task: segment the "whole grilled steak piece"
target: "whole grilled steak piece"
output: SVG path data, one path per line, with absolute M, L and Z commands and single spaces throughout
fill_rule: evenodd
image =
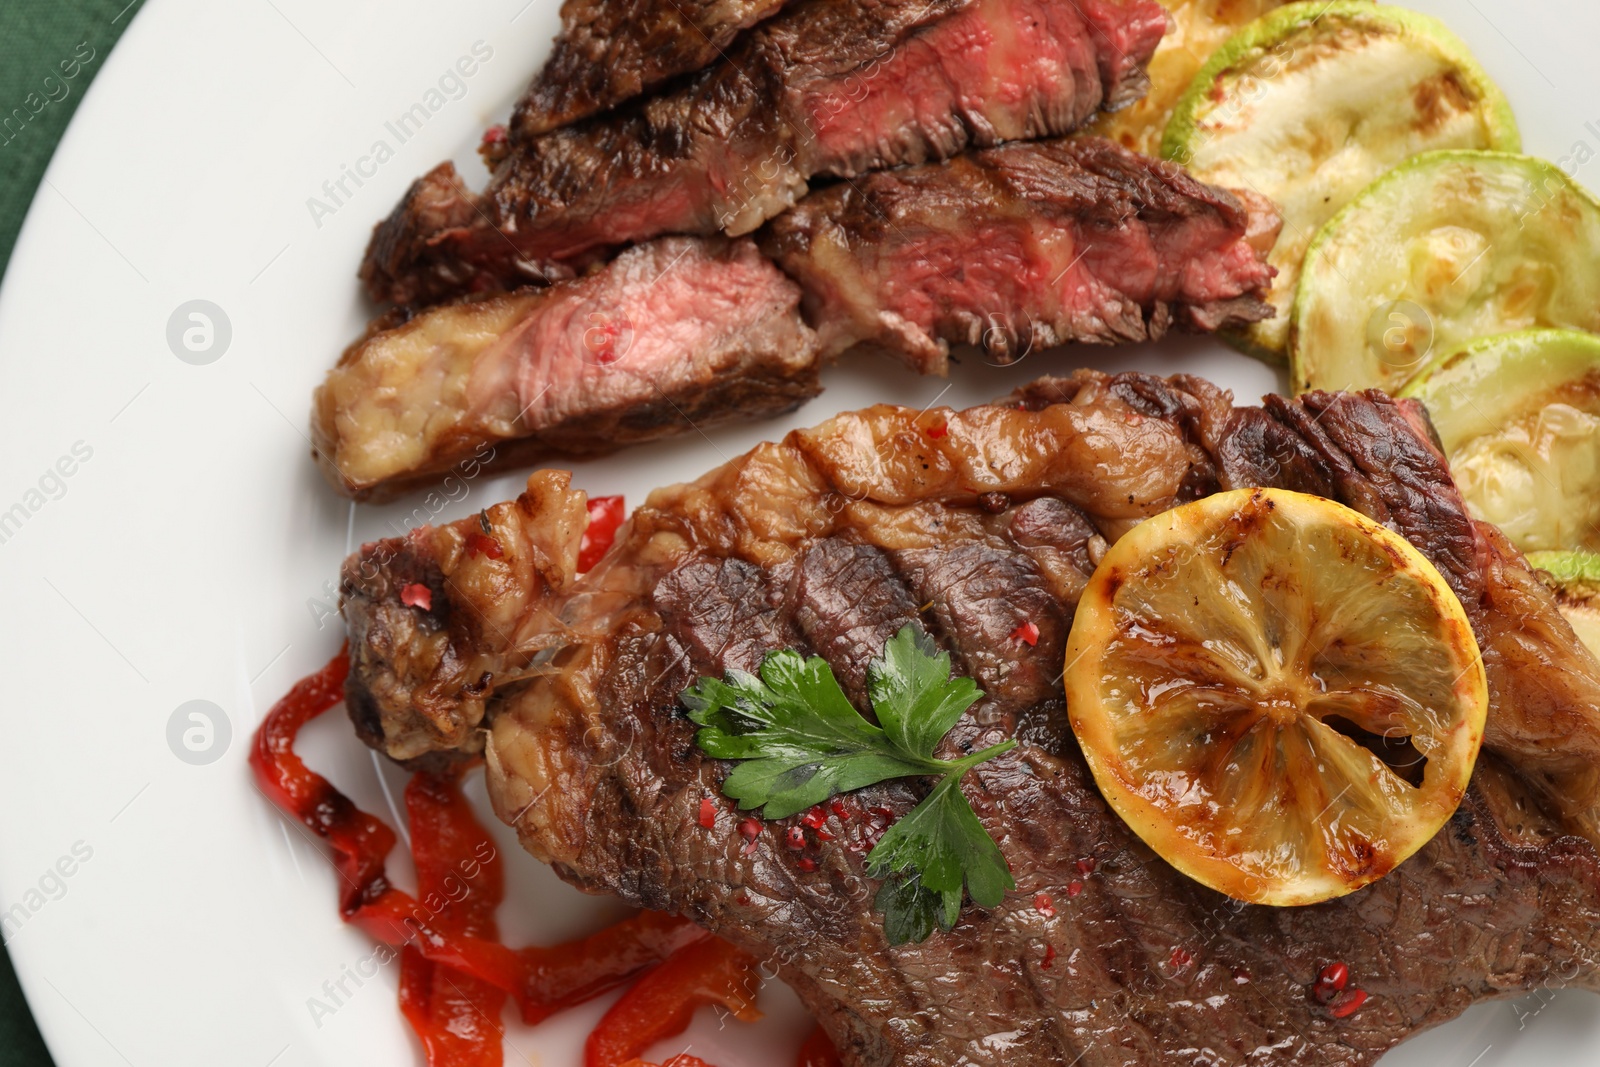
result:
M 565 0 L 561 8 L 562 26 L 550 57 L 515 109 L 510 129 L 515 138 L 528 138 L 607 109 L 660 85 L 671 77 L 699 70 L 716 60 L 739 32 L 776 13 L 787 0 Z
M 1316 394 L 1236 409 L 1227 395 L 1199 379 L 1082 373 L 1034 383 L 1005 402 L 952 413 L 873 407 L 762 447 L 692 483 L 655 492 L 594 571 L 573 581 L 570 558 L 538 611 L 559 612 L 563 633 L 544 644 L 495 642 L 487 713 L 490 796 L 529 850 L 579 886 L 693 918 L 772 963 L 817 1015 L 851 1066 L 1218 1064 L 1365 1065 L 1411 1033 L 1454 1017 L 1474 1001 L 1549 986 L 1600 987 L 1600 870 L 1594 770 L 1600 763 L 1600 671 L 1513 547 L 1467 515 L 1419 405 L 1376 394 Z M 1059 676 L 1074 605 L 1104 547 L 1146 516 L 1216 490 L 1262 484 L 1333 497 L 1397 529 L 1429 556 L 1462 599 L 1483 648 L 1492 702 L 1487 740 L 1462 809 L 1430 844 L 1382 880 L 1344 899 L 1293 910 L 1237 904 L 1183 877 L 1148 850 L 1100 799 L 1067 722 Z M 945 757 L 1014 737 L 1020 747 L 971 773 L 962 788 L 1015 872 L 1019 888 L 994 912 L 968 907 L 954 930 L 915 945 L 889 946 L 863 861 L 880 816 L 907 813 L 920 791 L 902 781 L 849 794 L 804 854 L 785 845 L 791 821 L 765 825 L 748 849 L 719 787 L 729 768 L 700 754 L 678 696 L 696 677 L 755 667 L 765 651 L 786 646 L 825 657 L 860 707 L 866 665 L 899 626 L 918 619 L 986 693 L 942 744 Z M 438 722 L 449 721 L 446 674 L 405 668 L 400 624 L 384 649 L 359 649 L 349 695 L 364 734 L 394 751 L 408 687 L 427 686 Z M 451 602 L 418 625 L 459 656 L 482 648 L 464 617 L 505 607 L 481 575 L 457 598 L 449 559 L 412 555 L 404 566 Z M 381 542 L 346 562 L 344 608 L 356 645 L 397 608 Z M 1341 1019 L 1310 993 L 1320 969 L 1337 959 L 1371 999 Z M 535 475 L 521 509 L 535 527 L 540 506 L 571 514 Z M 1022 621 L 1039 627 L 1036 647 L 1011 638 Z M 531 612 L 508 630 L 549 633 Z M 445 729 L 431 747 L 440 759 L 456 745 Z M 698 817 L 704 798 L 717 806 L 712 828 Z
M 431 302 L 465 291 L 512 287 L 579 269 L 623 245 L 670 233 L 746 233 L 796 202 L 813 174 L 854 175 L 870 169 L 948 157 L 966 148 L 1070 132 L 1102 108 L 1127 102 L 1144 90 L 1143 68 L 1165 29 L 1165 14 L 1153 0 L 804 0 L 748 33 L 726 59 L 660 96 L 512 145 L 481 198 L 467 191 L 448 164 L 420 181 L 375 231 L 361 273 L 373 299 L 404 304 Z
M 831 352 L 864 342 L 888 350 L 922 372 L 943 374 L 951 341 L 984 345 L 995 360 L 1010 363 L 1030 350 L 1075 341 L 1118 343 L 1159 339 L 1171 326 L 1206 331 L 1248 323 L 1272 314 L 1259 297 L 1275 272 L 1262 259 L 1275 238 L 1279 219 L 1270 205 L 1254 200 L 1248 209 L 1235 195 L 1195 181 L 1174 164 L 1148 159 L 1099 138 L 1020 143 L 965 154 L 945 163 L 877 172 L 814 192 L 761 231 L 761 247 L 806 289 L 805 310 Z
M 313 439 L 319 460 L 333 487 L 357 499 L 383 499 L 467 463 L 492 469 L 562 454 L 594 454 L 739 418 L 771 416 L 791 409 L 820 392 L 816 339 L 798 316 L 799 289 L 745 240 L 666 238 L 628 250 L 600 271 L 580 279 L 430 309 L 396 326 L 381 318 L 375 330 L 347 350 L 314 398 Z

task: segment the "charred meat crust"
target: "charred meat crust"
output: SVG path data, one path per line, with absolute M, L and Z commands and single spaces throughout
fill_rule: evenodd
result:
M 378 302 L 431 303 L 457 294 L 553 280 L 601 260 L 621 246 L 667 233 L 747 233 L 794 203 L 813 174 L 854 175 L 869 169 L 948 157 L 968 147 L 1071 132 L 1108 100 L 1122 99 L 1165 30 L 1165 15 L 1155 0 L 1082 0 L 1066 6 L 1047 0 L 802 0 L 743 36 L 729 57 L 661 94 L 512 145 L 481 197 L 463 191 L 452 169 L 440 168 L 419 183 L 375 233 L 361 272 L 369 294 Z
M 1031 350 L 1069 342 L 1122 343 L 1157 339 L 1170 327 L 1204 331 L 1237 326 L 1271 315 L 1260 296 L 1275 272 L 1263 261 L 1278 219 L 1271 208 L 1252 202 L 1250 211 L 1232 193 L 1197 182 L 1174 164 L 1148 159 L 1098 138 L 1072 138 L 973 151 L 945 163 L 878 172 L 818 190 L 766 226 L 758 238 L 764 251 L 803 285 L 807 316 L 831 352 L 864 342 L 890 350 L 918 371 L 942 373 L 951 343 L 981 344 L 999 362 L 1012 362 Z
M 715 61 L 740 32 L 777 12 L 787 0 L 567 0 L 562 6 L 562 28 L 548 60 L 516 107 L 510 126 L 514 138 L 529 138 L 612 107 L 661 85 L 672 77 L 697 71 Z
M 479 197 L 469 189 L 452 162 L 443 162 L 412 183 L 390 214 L 376 224 L 357 274 L 370 295 L 404 306 L 412 303 L 424 292 L 438 294 L 440 298 L 501 288 L 493 279 L 471 268 L 466 260 L 449 254 L 449 235 L 464 233 L 480 223 Z M 388 280 L 406 270 L 418 279 L 408 287 L 390 286 Z M 554 279 L 542 277 L 533 280 L 541 282 Z

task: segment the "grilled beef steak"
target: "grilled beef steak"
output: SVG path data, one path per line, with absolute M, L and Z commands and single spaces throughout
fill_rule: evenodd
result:
M 595 570 L 574 579 L 569 525 L 580 497 L 539 473 L 515 511 L 487 518 L 495 537 L 524 544 L 551 514 L 536 586 L 519 577 L 525 553 L 467 559 L 458 546 L 480 519 L 365 547 L 346 563 L 343 590 L 355 657 L 348 702 L 362 734 L 396 755 L 439 759 L 480 746 L 486 701 L 490 796 L 529 850 L 578 886 L 691 917 L 738 945 L 769 958 L 815 1013 L 851 1066 L 1224 1064 L 1364 1065 L 1413 1032 L 1454 1017 L 1474 1001 L 1549 986 L 1600 987 L 1600 870 L 1594 769 L 1600 765 L 1600 672 L 1517 552 L 1493 529 L 1469 518 L 1418 404 L 1374 394 L 1312 394 L 1244 408 L 1199 379 L 1087 373 L 1036 382 L 1004 402 L 955 413 L 873 407 L 762 447 L 696 481 L 654 492 Z M 1187 880 L 1152 853 L 1101 801 L 1068 726 L 1059 676 L 1074 604 L 1104 547 L 1143 518 L 1220 489 L 1264 484 L 1336 498 L 1399 531 L 1433 560 L 1463 601 L 1484 652 L 1492 703 L 1486 743 L 1463 807 L 1430 844 L 1378 883 L 1340 900 L 1298 909 L 1241 905 Z M 993 912 L 968 907 L 953 932 L 891 948 L 862 867 L 874 834 L 918 800 L 916 785 L 895 782 L 848 794 L 802 853 L 786 846 L 793 819 L 766 825 L 748 848 L 719 786 L 729 768 L 701 755 L 678 695 L 698 677 L 755 667 L 768 649 L 793 648 L 824 657 L 860 707 L 867 663 L 900 626 L 918 619 L 987 694 L 942 743 L 942 757 L 1016 737 L 1019 748 L 972 771 L 962 788 L 1017 876 L 1018 890 Z M 1371 999 L 1342 1019 L 1311 995 L 1320 968 L 1339 959 Z M 431 587 L 431 611 L 403 608 L 397 592 L 406 581 Z M 1036 647 L 1012 637 L 1022 621 L 1038 626 Z M 698 817 L 704 798 L 717 807 L 712 828 Z
M 314 397 L 313 444 L 331 484 L 356 499 L 382 499 L 471 461 L 491 469 L 550 456 L 602 452 L 738 418 L 769 416 L 789 410 L 818 393 L 818 346 L 798 313 L 799 290 L 746 240 L 667 238 L 628 250 L 598 273 L 543 289 L 527 289 L 430 309 L 398 326 L 376 330 L 348 349 Z
M 1138 156 L 1100 139 L 1016 143 L 943 162 L 877 173 L 818 191 L 762 231 L 763 246 L 799 283 L 821 346 L 795 316 L 798 291 L 744 239 L 666 238 L 627 251 L 603 270 L 584 279 L 426 310 L 397 328 L 377 329 L 347 352 L 316 397 L 316 448 L 333 485 L 358 499 L 387 496 L 492 447 L 497 462 L 525 462 L 554 454 L 603 451 L 717 421 L 770 416 L 815 395 L 819 360 L 859 344 L 889 350 L 920 372 L 943 374 L 951 341 L 980 343 L 1006 363 L 1030 349 L 1074 341 L 1113 343 L 1157 339 L 1171 326 L 1208 330 L 1263 318 L 1270 310 L 1256 296 L 1273 274 L 1263 259 L 1276 232 L 1276 212 L 1195 181 L 1174 166 Z
M 1143 65 L 1162 36 L 1166 16 L 1153 0 L 806 0 L 749 32 L 724 60 L 660 96 L 514 144 L 481 197 L 470 193 L 447 164 L 420 181 L 374 233 L 361 274 L 375 300 L 409 304 L 550 279 L 602 258 L 619 246 L 669 233 L 746 233 L 796 202 L 812 174 L 854 175 L 870 169 L 948 157 L 970 146 L 1067 133 L 1103 107 L 1127 102 L 1143 90 Z
M 660 85 L 673 76 L 700 70 L 717 59 L 739 32 L 777 12 L 787 0 L 565 0 L 562 6 L 562 28 L 549 59 L 516 107 L 510 129 L 515 138 L 528 138 L 607 109 Z
M 887 349 L 922 372 L 943 373 L 951 341 L 983 345 L 1000 362 L 1011 362 L 1027 351 L 1073 341 L 1116 343 L 1158 339 L 1171 326 L 1203 330 L 1242 325 L 1272 314 L 1258 297 L 1275 272 L 1262 260 L 1276 236 L 1278 217 L 1269 204 L 1252 204 L 1252 213 L 1233 194 L 1198 183 L 1175 165 L 1145 158 L 1098 138 L 1012 144 L 966 154 L 946 163 L 879 172 L 817 191 L 763 229 L 761 246 L 804 286 L 806 314 L 831 352 L 864 342 Z

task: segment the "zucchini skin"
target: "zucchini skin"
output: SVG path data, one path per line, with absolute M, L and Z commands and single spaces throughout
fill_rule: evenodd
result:
M 1279 202 L 1287 226 L 1270 260 L 1280 275 L 1269 297 L 1279 310 L 1274 319 L 1224 334 L 1224 339 L 1247 354 L 1279 366 L 1287 363 L 1290 312 L 1308 241 L 1336 210 L 1358 196 L 1367 183 L 1416 154 L 1418 149 L 1521 151 L 1521 136 L 1509 102 L 1460 38 L 1432 16 L 1361 0 L 1309 1 L 1290 4 L 1245 26 L 1204 64 L 1175 108 L 1161 143 L 1162 157 L 1189 167 L 1199 178 L 1219 185 L 1242 184 Z M 1296 105 L 1312 88 L 1343 71 L 1355 77 L 1399 48 L 1410 58 L 1395 79 L 1409 87 L 1357 122 L 1345 116 L 1372 95 L 1358 76 L 1353 100 L 1338 96 L 1326 102 L 1329 143 L 1305 148 L 1307 166 L 1285 170 L 1281 157 L 1253 159 L 1252 153 L 1273 147 L 1273 128 L 1318 129 L 1319 121 Z M 1448 99 L 1435 127 L 1423 102 L 1423 87 L 1433 88 L 1432 100 Z M 1282 105 L 1271 104 L 1272 82 L 1287 86 Z M 1293 133 L 1275 139 L 1290 145 L 1297 159 L 1302 149 Z M 1335 163 L 1325 179 L 1317 174 L 1329 160 Z
M 1330 306 L 1338 302 L 1328 291 L 1375 312 L 1379 295 L 1367 287 L 1368 302 L 1360 302 L 1352 274 L 1369 283 L 1369 274 L 1387 267 L 1374 260 L 1372 272 L 1339 271 L 1337 264 L 1325 269 L 1322 263 L 1334 250 L 1349 256 L 1357 227 L 1372 228 L 1362 216 L 1388 223 L 1387 233 L 1409 221 L 1398 201 L 1448 182 L 1471 181 L 1503 192 L 1515 183 L 1526 210 L 1515 219 L 1510 213 L 1491 219 L 1486 205 L 1484 219 L 1521 233 L 1530 220 L 1538 221 L 1548 206 L 1559 203 L 1574 216 L 1560 220 L 1559 239 L 1546 242 L 1570 249 L 1600 249 L 1600 199 L 1546 160 L 1503 152 L 1468 150 L 1446 150 L 1418 155 L 1391 170 L 1330 219 L 1309 245 L 1290 316 L 1291 385 L 1297 393 L 1313 388 L 1381 388 L 1397 393 L 1429 364 L 1421 361 L 1408 373 L 1385 375 L 1371 358 L 1365 373 L 1330 374 L 1323 363 L 1361 364 L 1362 354 L 1346 335 L 1344 351 L 1327 352 L 1313 346 L 1307 335 L 1324 326 L 1331 310 L 1317 305 L 1325 298 Z M 1556 320 L 1544 314 L 1530 322 L 1514 321 L 1439 337 L 1433 348 L 1448 354 L 1480 337 L 1528 328 L 1555 327 L 1600 333 L 1600 269 L 1584 272 L 1563 271 L 1559 262 L 1518 253 L 1514 246 L 1488 239 L 1493 248 L 1484 261 L 1486 268 L 1517 262 L 1549 266 L 1562 285 L 1543 302 L 1545 307 L 1556 301 L 1588 309 L 1582 314 Z M 1435 323 L 1449 320 L 1448 309 L 1429 305 L 1426 295 L 1407 289 L 1385 293 L 1390 298 L 1416 301 Z M 1407 185 L 1427 181 L 1412 191 Z

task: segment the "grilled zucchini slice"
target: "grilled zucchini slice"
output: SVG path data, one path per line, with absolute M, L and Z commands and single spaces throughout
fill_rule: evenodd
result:
M 1561 611 L 1589 651 L 1600 658 L 1600 554 L 1584 552 L 1543 552 L 1529 554 L 1529 562 L 1540 572 L 1540 576 L 1556 594 Z
M 1281 364 L 1286 358 L 1290 307 L 1307 247 L 1324 224 L 1372 182 L 1398 164 L 1424 151 L 1448 149 L 1520 150 L 1520 137 L 1508 102 L 1458 38 L 1435 18 L 1398 8 L 1351 0 L 1292 3 L 1245 27 L 1204 65 L 1176 107 L 1160 148 L 1164 157 L 1184 164 L 1198 179 L 1228 188 L 1250 189 L 1276 202 L 1285 222 L 1269 261 L 1279 271 L 1269 296 L 1278 314 L 1251 326 L 1234 340 L 1248 352 Z
M 1168 29 L 1146 68 L 1150 79 L 1150 88 L 1140 100 L 1121 110 L 1100 116 L 1085 132 L 1109 138 L 1144 155 L 1157 155 L 1174 108 L 1205 61 L 1242 27 L 1266 13 L 1284 7 L 1287 0 L 1159 0 L 1167 10 Z
M 1425 154 L 1400 165 L 1373 184 L 1327 224 L 1309 247 L 1290 317 L 1291 377 L 1295 390 L 1379 387 L 1395 393 L 1436 354 L 1452 352 L 1478 337 L 1527 329 L 1555 327 L 1600 333 L 1600 201 L 1551 163 L 1525 156 L 1479 151 L 1444 151 Z
M 1600 552 L 1600 337 L 1564 330 L 1537 330 L 1483 338 L 1430 364 L 1403 393 L 1426 403 L 1458 484 L 1474 516 L 1499 526 L 1516 546 L 1527 552 L 1583 549 Z

